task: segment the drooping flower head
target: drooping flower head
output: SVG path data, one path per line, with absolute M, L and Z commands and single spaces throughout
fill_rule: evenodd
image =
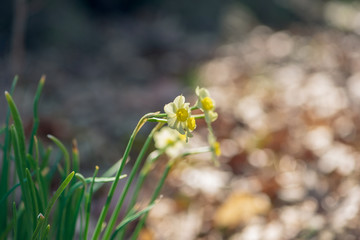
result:
M 167 115 L 168 126 L 171 128 L 176 129 L 179 133 L 184 134 L 186 134 L 186 140 L 188 139 L 187 138 L 192 136 L 191 132 L 195 129 L 196 125 L 194 117 L 191 117 L 191 111 L 190 113 L 189 103 L 185 103 L 185 97 L 181 95 L 174 99 L 174 101 L 164 106 L 164 110 Z
M 207 89 L 197 87 L 196 89 L 196 93 L 198 97 L 198 100 L 196 106 L 201 109 L 204 113 L 205 117 L 205 120 L 210 123 L 211 122 L 215 121 L 217 119 L 218 115 L 215 111 L 214 113 L 215 107 L 215 103 L 213 99 L 211 98 L 209 93 Z

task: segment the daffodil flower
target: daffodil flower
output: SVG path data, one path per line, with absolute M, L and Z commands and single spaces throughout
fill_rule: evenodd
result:
M 218 115 L 215 111 L 214 113 L 215 107 L 215 103 L 213 99 L 211 98 L 209 93 L 207 89 L 197 87 L 196 89 L 196 93 L 198 97 L 198 102 L 197 100 L 196 106 L 201 109 L 204 113 L 206 122 L 210 123 L 211 122 L 215 121 L 217 119 Z
M 155 147 L 160 150 L 165 150 L 165 152 L 168 156 L 172 157 L 176 157 L 180 155 L 185 146 L 185 136 L 180 134 L 179 132 L 175 130 L 168 127 L 163 127 L 162 129 L 154 134 Z
M 185 97 L 181 95 L 174 99 L 174 101 L 164 106 L 164 110 L 167 115 L 167 119 L 168 125 L 171 128 L 175 129 L 181 134 L 185 134 L 186 136 L 186 140 L 188 139 L 187 138 L 192 136 L 191 133 L 195 128 L 196 127 L 195 118 L 191 116 L 190 108 L 189 107 L 189 103 L 185 103 Z

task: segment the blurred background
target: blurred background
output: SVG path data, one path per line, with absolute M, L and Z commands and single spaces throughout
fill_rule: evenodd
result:
M 359 130 L 360 78 L 360 3 L 356 1 L 302 0 L 202 0 L 196 1 L 134 0 L 72 0 L 1 0 L 0 8 L 0 89 L 8 91 L 15 73 L 21 77 L 14 96 L 26 126 L 31 127 L 32 101 L 37 84 L 42 74 L 46 74 L 47 78 L 40 104 L 40 135 L 53 134 L 69 146 L 73 138 L 78 139 L 83 171 L 90 174 L 97 163 L 103 171 L 119 159 L 133 128 L 140 117 L 145 113 L 160 110 L 177 95 L 183 94 L 194 103 L 194 89 L 198 85 L 208 88 L 217 105 L 219 119 L 213 124 L 222 148 L 219 168 L 212 166 L 208 155 L 200 155 L 184 161 L 170 175 L 161 200 L 150 215 L 141 239 L 228 239 L 235 240 L 322 239 L 358 239 L 360 235 L 360 166 L 359 162 L 360 144 Z M 201 122 L 191 144 L 206 145 L 206 130 Z M 0 111 L 5 112 L 5 99 L 1 98 Z M 145 135 L 139 137 L 135 150 L 140 146 Z M 155 173 L 152 177 L 155 182 L 158 177 Z M 96 219 L 99 209 L 94 209 Z M 149 193 L 143 192 L 145 200 Z M 0 114 L 2 123 L 5 114 Z

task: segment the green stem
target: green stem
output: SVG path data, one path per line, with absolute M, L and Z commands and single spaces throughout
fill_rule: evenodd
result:
M 173 165 L 173 161 L 169 161 L 157 186 L 154 192 L 150 201 L 149 205 L 154 204 L 154 203 L 158 196 L 164 184 L 165 180 L 167 177 Z M 131 239 L 134 240 L 136 240 L 145 222 L 148 215 L 148 211 L 147 213 L 145 213 L 137 225 L 133 235 Z
M 200 147 L 202 148 L 191 149 L 185 152 L 178 157 L 174 158 L 170 160 L 169 161 L 157 186 L 154 192 L 150 201 L 149 205 L 154 204 L 154 203 L 158 196 L 170 171 L 176 160 L 176 159 L 185 157 L 189 155 L 203 153 L 211 151 L 212 150 L 208 147 Z M 144 214 L 144 215 L 141 219 L 137 225 L 133 235 L 131 239 L 136 240 L 145 222 L 148 215 L 148 212 Z M 145 171 L 144 174 L 148 173 L 144 166 Z
M 203 114 L 196 114 L 191 116 L 194 117 L 196 119 L 204 119 L 205 117 L 205 115 Z
M 134 191 L 127 209 L 126 212 L 126 216 L 127 218 L 130 214 L 136 202 L 141 188 L 154 162 L 162 155 L 164 151 L 159 151 L 161 152 L 155 151 L 156 155 L 152 157 L 149 157 L 153 154 L 150 154 L 143 167 L 136 182 L 135 190 Z M 119 235 L 119 239 L 124 239 L 124 235 L 127 227 L 123 227 L 118 233 Z
M 123 156 L 122 159 L 120 166 L 118 170 L 114 181 L 112 184 L 110 189 L 105 203 L 103 207 L 93 235 L 92 240 L 98 239 L 101 233 L 101 229 L 108 211 L 111 201 L 113 196 L 120 177 L 126 161 L 128 157 L 133 144 L 135 138 L 138 132 L 148 119 L 159 113 L 150 113 L 143 116 L 138 123 L 131 136 L 128 143 Z
M 148 159 L 145 164 L 140 173 L 132 198 L 128 206 L 127 214 L 128 214 L 135 204 L 139 193 L 142 186 L 147 176 L 150 171 L 152 166 L 157 159 L 163 154 L 163 151 L 159 151 L 157 155 L 153 157 Z
M 152 117 L 159 118 L 167 117 L 167 114 L 165 113 L 160 113 L 155 115 Z
M 125 216 L 127 217 L 123 220 L 121 222 L 116 228 L 113 234 L 112 235 L 110 240 L 116 239 L 115 238 L 116 236 L 119 231 L 120 231 L 132 221 L 133 221 L 151 210 L 155 204 L 151 204 L 142 210 L 130 216 Z M 124 239 L 121 237 L 117 239 Z
M 85 223 L 84 236 L 84 240 L 88 239 L 87 238 L 89 223 L 90 218 L 91 202 L 95 180 L 95 178 L 99 170 L 99 168 L 100 167 L 96 166 L 92 179 L 89 192 L 87 196 L 86 197 L 85 204 L 85 208 L 84 206 L 86 212 L 85 213 Z
M 162 115 L 164 115 L 163 113 L 160 118 L 159 115 L 161 114 L 158 115 L 148 119 L 149 122 L 160 122 L 167 123 L 167 119 L 165 118 L 161 118 L 164 117 L 166 117 L 166 113 L 165 116 Z M 196 119 L 204 119 L 205 117 L 205 115 L 203 114 L 196 114 L 191 116 L 194 117 Z
M 211 147 L 207 146 L 203 147 L 201 147 L 192 149 L 188 149 L 186 152 L 182 153 L 180 157 L 185 157 L 191 155 L 203 153 L 211 152 Z
M 102 184 L 106 183 L 113 182 L 115 181 L 116 177 L 96 177 L 94 180 L 95 184 L 94 187 L 94 191 L 96 190 L 95 188 L 96 184 Z M 71 196 L 77 188 L 81 187 L 82 185 L 82 183 L 80 182 L 76 182 L 76 183 L 72 185 L 67 193 L 68 196 Z M 85 178 L 85 182 L 87 183 L 91 183 L 92 181 L 92 177 L 88 177 L 90 178 Z M 128 176 L 125 174 L 120 176 L 120 180 Z
M 104 238 L 102 239 L 108 240 L 111 236 L 111 232 L 115 226 L 116 220 L 120 212 L 120 210 L 127 194 L 130 186 L 136 174 L 144 156 L 146 153 L 153 138 L 154 133 L 160 129 L 163 125 L 163 123 L 158 123 L 153 129 L 147 138 L 136 160 L 126 184 L 123 190 L 120 198 L 117 204 L 111 217 L 106 230 L 105 229 Z
M 121 159 L 118 161 L 109 168 L 106 172 L 102 174 L 101 178 L 109 178 L 114 176 L 115 174 L 116 176 L 117 171 L 121 165 L 122 159 Z M 95 192 L 102 187 L 104 183 L 97 182 L 96 179 L 99 179 L 97 178 L 96 177 L 93 191 Z M 126 175 L 122 175 L 121 177 L 126 177 Z M 113 182 L 114 180 L 110 181 Z
M 213 129 L 211 125 L 211 122 L 207 121 L 206 122 L 208 128 L 209 134 L 208 139 L 209 137 L 209 143 L 211 146 L 212 159 L 215 166 L 219 166 L 220 164 L 217 158 L 214 147 L 213 145 L 216 140 L 216 139 Z
M 167 119 L 152 117 L 154 118 L 149 118 L 148 121 L 151 122 L 158 122 L 167 123 Z

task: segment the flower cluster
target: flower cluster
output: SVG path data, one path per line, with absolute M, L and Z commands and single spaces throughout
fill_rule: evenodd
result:
M 207 124 L 209 131 L 209 140 L 210 148 L 213 153 L 214 157 L 220 155 L 220 148 L 212 129 L 211 123 L 217 119 L 218 115 L 215 111 L 215 101 L 211 98 L 208 90 L 204 88 L 197 87 L 195 92 L 198 98 L 195 104 L 191 108 L 189 103 L 185 101 L 185 97 L 181 95 L 176 97 L 173 102 L 168 103 L 164 107 L 165 115 L 167 124 L 171 129 L 175 130 L 179 133 L 185 138 L 186 142 L 188 142 L 188 138 L 193 136 L 192 133 L 196 127 L 196 123 L 195 119 L 204 118 Z M 165 132 L 159 132 L 156 138 L 156 142 L 160 142 L 159 140 L 161 136 L 165 136 L 170 137 L 168 128 Z M 192 115 L 191 111 L 196 109 L 200 109 L 204 114 Z M 164 147 L 164 145 L 160 146 L 155 146 L 159 149 Z M 172 132 L 171 135 L 176 136 Z M 165 137 L 162 138 L 166 139 Z

